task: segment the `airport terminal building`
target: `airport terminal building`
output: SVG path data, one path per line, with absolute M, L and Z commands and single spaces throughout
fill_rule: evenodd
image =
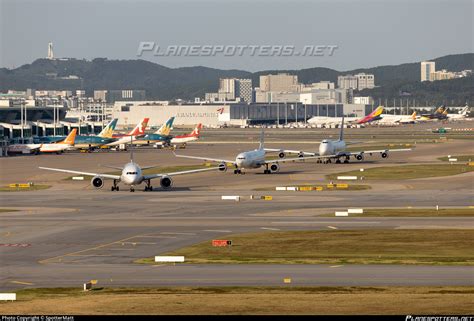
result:
M 173 105 L 162 102 L 139 101 L 135 102 L 129 102 L 120 101 L 115 103 L 112 114 L 112 118 L 118 118 L 118 126 L 129 127 L 137 123 L 144 118 L 149 117 L 149 127 L 159 126 L 172 116 L 176 117 L 174 124 L 178 126 L 192 126 L 199 123 L 209 127 L 227 126 L 243 126 L 253 124 L 286 124 L 292 122 L 304 122 L 305 118 L 308 119 L 314 116 L 340 117 L 344 114 L 361 117 L 370 113 L 377 106 L 350 104 L 309 104 L 305 105 L 301 103 L 254 103 L 248 104 L 244 103 L 222 104 L 191 104 Z

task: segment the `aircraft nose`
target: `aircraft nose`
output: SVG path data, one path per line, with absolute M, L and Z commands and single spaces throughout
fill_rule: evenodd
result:
M 319 154 L 322 155 L 327 155 L 328 151 L 328 148 L 327 144 L 320 144 L 319 149 Z

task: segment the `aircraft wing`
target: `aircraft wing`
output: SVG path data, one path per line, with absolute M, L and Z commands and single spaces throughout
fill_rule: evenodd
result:
M 315 156 L 319 154 L 312 152 L 307 152 L 298 150 L 294 150 L 278 149 L 265 148 L 265 151 L 270 152 L 281 152 L 286 153 L 301 154 L 311 156 Z
M 292 161 L 303 161 L 309 159 L 318 159 L 322 157 L 320 156 L 310 156 L 308 157 L 300 157 L 288 158 L 284 158 L 272 160 L 265 160 L 263 164 L 270 164 L 287 162 Z
M 372 150 L 357 152 L 350 152 L 351 155 L 356 155 L 362 153 L 367 154 L 374 153 L 391 152 L 392 152 L 411 151 L 412 149 L 410 148 L 406 148 L 408 149 L 386 149 L 376 150 Z
M 223 162 L 228 163 L 235 164 L 235 161 L 230 160 L 218 159 L 203 157 L 191 156 L 185 155 L 181 155 L 173 154 L 177 157 L 185 158 L 196 159 L 207 161 L 219 162 Z
M 106 165 L 101 165 L 99 166 L 113 169 L 120 170 L 120 171 L 123 170 L 123 167 L 116 166 Z
M 41 169 L 60 172 L 76 174 L 90 176 L 99 176 L 104 178 L 115 179 L 120 179 L 120 175 L 114 175 L 97 173 L 83 172 L 71 170 L 62 169 L 52 168 L 42 167 L 38 167 Z
M 196 173 L 201 172 L 214 170 L 218 170 L 220 168 L 218 167 L 210 167 L 212 168 L 207 168 L 191 170 L 182 171 L 176 172 L 166 173 L 156 174 L 144 175 L 144 180 L 159 178 L 165 176 L 172 176 L 188 174 Z

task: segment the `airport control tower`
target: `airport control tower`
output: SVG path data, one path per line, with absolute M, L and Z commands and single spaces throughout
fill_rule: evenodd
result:
M 53 48 L 53 43 L 51 42 L 49 42 L 48 47 L 48 52 L 47 59 L 53 60 L 54 59 Z

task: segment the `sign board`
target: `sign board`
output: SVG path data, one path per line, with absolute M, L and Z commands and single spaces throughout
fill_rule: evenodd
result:
M 348 209 L 348 213 L 351 214 L 363 214 L 363 209 L 358 209 L 352 208 L 354 209 Z
M 340 180 L 357 180 L 357 176 L 337 176 L 337 179 Z
M 348 216 L 348 212 L 335 212 L 335 216 Z
M 212 246 L 215 247 L 223 247 L 232 246 L 232 241 L 230 240 L 212 240 Z
M 0 301 L 15 301 L 16 299 L 16 293 L 0 293 Z

